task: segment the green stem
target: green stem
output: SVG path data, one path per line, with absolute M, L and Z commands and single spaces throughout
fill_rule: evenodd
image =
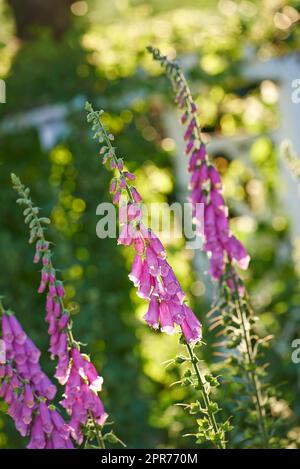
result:
M 96 437 L 98 444 L 99 448 L 101 449 L 105 449 L 105 443 L 103 438 L 102 433 L 97 424 L 96 423 L 91 411 L 89 409 L 89 415 L 93 423 L 95 431 Z
M 198 367 L 198 359 L 194 353 L 190 345 L 187 342 L 186 345 L 191 361 L 193 367 L 197 377 L 198 384 L 202 394 L 203 399 L 205 403 L 206 411 L 208 416 L 215 435 L 220 435 L 220 431 L 217 424 L 214 413 L 211 410 L 211 402 L 209 396 L 207 392 L 206 387 Z M 226 445 L 224 439 L 222 442 L 218 442 L 217 445 L 218 449 L 226 449 Z
M 123 170 L 119 169 L 118 166 L 118 158 L 117 158 L 115 150 L 111 143 L 111 141 L 103 124 L 100 117 L 99 115 L 98 122 L 105 140 L 106 144 L 109 149 L 109 153 L 111 154 L 116 165 L 119 173 L 122 178 L 124 179 L 126 186 L 126 190 L 131 202 L 135 202 L 131 192 L 130 187 L 127 182 Z
M 28 201 L 28 206 L 30 209 L 36 222 L 36 226 L 38 227 L 38 233 L 37 237 L 43 242 L 46 243 L 47 241 L 44 235 L 44 229 L 41 224 L 38 217 L 34 211 L 34 208 L 31 199 L 27 195 L 22 185 L 17 192 Z M 68 321 L 67 330 L 68 342 L 70 348 L 75 347 L 79 348 L 78 343 L 74 339 L 71 325 Z M 105 449 L 105 447 L 102 435 L 91 413 L 91 416 L 94 426 L 97 439 L 100 447 Z M 59 298 L 62 310 L 68 313 L 70 319 L 70 313 L 65 306 L 62 298 Z M 49 261 L 49 265 L 50 269 L 56 270 L 55 269 L 50 258 Z M 0 301 L 0 311 L 5 312 Z M 100 432 L 100 436 L 99 433 Z
M 236 300 L 235 305 L 241 322 L 243 335 L 246 347 L 246 351 L 250 368 L 250 370 L 246 373 L 249 377 L 254 391 L 254 395 L 255 405 L 258 414 L 259 424 L 261 430 L 264 447 L 267 448 L 269 447 L 269 438 L 267 430 L 265 423 L 265 415 L 261 401 L 260 386 L 256 374 L 254 370 L 255 365 L 255 361 L 252 357 L 253 353 L 251 341 L 251 337 L 249 336 L 249 332 L 246 325 L 247 320 L 244 308 L 241 302 L 240 296 L 239 296 L 237 283 L 234 275 L 232 275 L 232 279 L 234 284 L 235 290 Z
M 36 226 L 38 226 L 38 237 L 42 242 L 46 243 L 47 241 L 44 235 L 44 229 L 41 224 L 38 217 L 34 212 L 34 208 L 31 199 L 28 198 L 25 192 L 25 190 L 20 190 L 19 193 L 28 201 L 28 205 L 31 210 L 31 211 L 36 222 Z M 77 344 L 74 339 L 73 337 L 71 325 L 68 322 L 67 329 L 68 339 L 70 347 L 77 346 Z M 58 298 L 62 308 L 62 311 L 67 311 L 70 317 L 69 311 L 65 307 L 62 298 Z M 55 269 L 51 260 L 50 258 L 49 260 L 49 265 L 50 269 L 56 270 Z

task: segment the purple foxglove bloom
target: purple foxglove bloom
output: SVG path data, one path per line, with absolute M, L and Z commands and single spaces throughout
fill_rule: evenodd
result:
M 135 287 L 137 287 L 138 286 L 140 282 L 140 278 L 142 273 L 143 267 L 143 261 L 141 256 L 140 255 L 136 255 L 133 263 L 131 273 L 128 275 L 130 280 L 132 281 Z
M 55 269 L 52 268 L 49 272 L 49 282 L 51 283 L 55 283 L 56 279 L 56 274 Z
M 56 287 L 54 283 L 50 283 L 49 286 L 49 295 L 53 297 L 55 297 L 57 294 Z
M 62 282 L 58 282 L 57 280 L 56 285 L 56 289 L 57 295 L 59 298 L 63 298 L 65 296 L 65 292 L 64 287 Z
M 200 184 L 201 180 L 200 178 L 201 178 L 200 168 L 197 168 L 193 173 L 190 180 L 190 185 L 188 186 L 192 189 L 193 189 L 197 188 Z M 198 190 L 197 193 L 199 193 Z
M 181 325 L 181 328 L 185 338 L 188 343 L 194 342 L 195 343 L 202 339 L 202 329 L 201 324 L 199 321 L 196 317 L 192 310 L 185 305 L 183 305 L 184 310 L 185 318 Z
M 206 164 L 202 163 L 198 169 L 199 175 L 199 180 L 200 184 L 205 183 L 208 179 L 208 169 L 206 165 Z
M 53 449 L 67 449 L 66 442 L 65 440 L 56 429 L 54 429 L 51 434 L 51 440 L 53 447 Z
M 166 277 L 168 275 L 171 268 L 167 261 L 164 259 L 159 259 L 160 274 L 162 277 Z
M 38 252 L 36 252 L 33 259 L 33 263 L 37 264 L 40 260 L 40 253 Z
M 27 447 L 29 449 L 44 449 L 46 445 L 46 440 L 45 435 L 43 430 L 41 416 L 37 415 L 34 420 L 31 433 L 31 439 Z
M 161 301 L 161 302 L 159 306 L 159 315 L 160 319 L 161 331 L 165 332 L 170 335 L 172 335 L 175 331 L 174 326 L 174 322 L 168 306 L 168 303 L 165 301 Z
M 131 187 L 131 193 L 135 202 L 138 204 L 140 204 L 142 201 L 142 199 L 140 195 L 136 189 L 137 188 Z
M 145 316 L 144 317 L 145 320 L 149 326 L 155 329 L 159 329 L 159 306 L 157 298 L 153 295 L 152 294 L 151 299 L 149 305 L 148 310 Z
M 221 189 L 222 185 L 221 182 L 221 178 L 218 172 L 215 168 L 214 166 L 210 165 L 208 169 L 209 175 L 210 180 L 213 187 L 217 189 Z
M 0 364 L 0 379 L 4 378 L 6 375 L 6 366 L 4 364 Z
M 182 124 L 185 124 L 188 118 L 188 112 L 184 112 L 186 113 L 182 114 L 181 119 L 180 119 Z
M 15 345 L 15 360 L 17 364 L 17 366 L 24 365 L 27 361 L 27 357 L 25 351 L 24 346 L 18 346 L 17 342 Z
M 21 417 L 22 406 L 22 402 L 17 399 L 14 399 L 8 409 L 8 415 L 10 415 L 12 419 L 16 422 L 16 421 L 20 421 Z
M 0 397 L 4 397 L 6 393 L 6 391 L 8 387 L 8 383 L 4 381 L 3 381 L 0 386 Z
M 217 280 L 218 279 L 223 275 L 225 266 L 224 255 L 223 249 L 220 247 L 216 247 L 212 252 L 210 262 L 211 262 L 210 269 L 210 273 L 213 278 L 213 279 Z
M 124 175 L 126 178 L 127 179 L 131 181 L 134 181 L 135 179 L 135 175 L 133 173 L 126 171 L 125 173 L 124 171 Z
M 26 368 L 24 368 L 23 372 L 24 376 L 27 369 L 27 376 L 32 380 L 35 385 L 38 385 L 41 381 L 45 375 L 44 375 L 39 364 L 35 364 L 30 363 L 26 364 Z M 19 372 L 20 370 L 20 366 L 18 370 Z
M 168 307 L 170 312 L 173 319 L 176 324 L 181 325 L 184 319 L 185 318 L 183 305 L 174 301 L 170 301 L 169 303 L 168 301 Z
M 103 378 L 99 376 L 92 380 L 89 377 L 89 373 L 87 373 L 87 376 L 90 382 L 90 386 L 89 386 L 92 391 L 96 393 L 100 392 L 102 390 Z
M 4 396 L 4 399 L 7 404 L 11 404 L 13 402 L 14 398 L 14 394 L 13 389 L 10 383 L 8 383 L 8 387 L 7 385 Z
M 155 252 L 160 259 L 165 259 L 166 257 L 166 252 L 164 247 L 158 237 L 151 231 L 150 234 L 150 243 L 151 247 Z
M 55 428 L 63 439 L 66 440 L 69 438 L 70 431 L 67 424 L 66 424 L 64 420 L 61 416 L 57 411 L 52 409 L 50 412 L 52 422 Z
M 215 219 L 216 223 L 216 232 L 218 233 L 218 237 L 220 241 L 224 244 L 228 241 L 229 237 L 229 228 L 228 219 L 224 213 L 225 212 L 220 212 L 216 215 Z
M 61 305 L 59 301 L 54 300 L 54 304 L 53 313 L 56 318 L 60 317 L 61 313 Z
M 68 424 L 70 428 L 72 437 L 79 445 L 82 444 L 83 440 L 83 433 L 82 435 L 80 420 L 79 422 L 76 418 L 72 418 L 69 422 Z
M 41 281 L 41 282 L 38 289 L 38 293 L 43 293 L 45 291 L 47 284 L 45 282 Z
M 58 331 L 58 324 L 56 318 L 52 315 L 49 319 L 49 321 L 48 334 L 52 335 L 57 333 Z
M 111 158 L 110 164 L 110 168 L 113 170 L 117 168 L 117 163 L 112 159 Z
M 15 421 L 15 424 L 16 428 L 19 432 L 22 437 L 24 437 L 28 435 L 29 427 L 26 423 L 25 424 L 21 418 L 20 419 Z
M 59 343 L 60 334 L 61 333 L 57 332 L 55 334 L 50 337 L 50 345 L 49 350 L 51 354 L 51 359 L 55 359 L 53 358 L 57 355 Z
M 145 299 L 149 299 L 151 290 L 152 288 L 152 282 L 151 277 L 148 270 L 148 266 L 146 262 L 144 261 L 143 263 L 139 286 L 137 294 L 140 297 Z
M 28 408 L 33 408 L 35 404 L 34 398 L 31 387 L 29 384 L 25 384 L 24 393 L 24 402 Z
M 7 365 L 6 368 L 6 376 L 8 377 L 12 377 L 14 376 L 14 372 L 11 366 L 12 365 Z
M 58 325 L 60 330 L 65 329 L 67 326 L 69 322 L 69 315 L 65 313 L 64 313 L 59 320 Z
M 193 133 L 194 129 L 196 125 L 195 119 L 193 117 L 191 121 L 192 122 L 190 122 L 184 135 L 184 140 L 189 140 Z
M 223 198 L 219 191 L 212 189 L 210 193 L 211 202 L 214 207 L 218 209 L 222 209 L 225 205 L 224 199 Z
M 128 246 L 132 244 L 133 240 L 133 235 L 132 228 L 130 224 L 125 224 L 122 229 L 118 239 L 118 244 L 126 245 Z
M 141 208 L 136 204 L 129 203 L 127 207 L 127 217 L 128 221 L 134 221 L 132 220 L 139 221 L 140 221 L 142 216 Z
M 157 256 L 153 249 L 152 249 L 151 245 L 148 245 L 146 249 L 146 260 L 149 270 L 149 271 L 151 274 L 156 276 L 158 273 L 158 269 L 159 265 Z
M 48 294 L 47 296 L 46 303 L 46 311 L 50 313 L 54 312 L 53 311 L 54 304 L 53 301 L 53 296 L 52 296 Z
M 125 178 L 121 177 L 120 176 L 119 185 L 121 189 L 125 189 L 127 184 L 126 183 L 126 182 Z
M 182 291 L 179 283 L 174 273 L 172 268 L 169 266 L 169 270 L 167 275 L 163 278 L 163 284 L 165 289 L 168 294 L 173 295 L 177 295 L 179 299 L 183 296 L 184 299 L 185 295 Z
M 231 236 L 228 241 L 226 245 L 226 249 L 228 254 L 230 258 L 236 261 L 238 265 L 241 269 L 245 270 L 247 269 L 249 264 L 250 258 L 241 242 L 238 240 L 233 236 Z
M 54 398 L 57 392 L 57 388 L 56 387 L 45 374 L 39 383 L 38 382 L 37 388 L 43 396 L 45 396 L 48 400 L 52 401 Z
M 13 390 L 18 389 L 20 386 L 20 382 L 18 377 L 14 374 L 11 379 L 10 384 L 11 385 Z
M 67 355 L 68 351 L 68 343 L 67 334 L 64 332 L 60 333 L 60 334 L 57 351 L 57 355 L 59 356 L 63 356 Z
M 114 194 L 113 199 L 113 203 L 116 205 L 118 205 L 120 201 L 121 193 L 121 191 L 119 190 Z
M 49 279 L 49 274 L 48 269 L 47 271 L 44 267 L 42 270 L 41 277 L 41 281 L 46 284 L 48 283 Z M 43 259 L 45 257 L 44 255 Z
M 189 172 L 193 172 L 198 166 L 200 162 L 205 161 L 206 154 L 206 150 L 205 145 L 201 144 L 201 145 L 199 149 L 194 151 L 191 156 L 190 159 L 188 169 Z
M 112 179 L 111 183 L 110 184 L 109 192 L 112 194 L 114 194 L 116 192 L 117 186 L 117 181 L 116 179 Z
M 25 379 L 31 378 L 31 377 L 28 364 L 26 363 L 25 363 L 21 365 L 18 365 L 18 372 L 24 380 Z
M 48 255 L 44 255 L 42 259 L 42 263 L 44 267 L 48 266 L 50 263 L 50 259 Z M 48 280 L 49 278 L 49 273 L 48 275 Z
M 27 356 L 30 362 L 34 364 L 38 363 L 40 358 L 41 354 L 40 350 L 37 348 L 30 338 L 27 337 L 27 339 L 24 345 L 26 353 Z
M 25 403 L 22 408 L 22 412 L 21 413 L 22 417 L 22 421 L 27 425 L 29 425 L 31 423 L 32 419 L 32 408 L 29 408 Z
M 48 407 L 45 402 L 41 401 L 39 406 L 39 410 L 41 419 L 41 425 L 44 432 L 50 435 L 53 429 L 53 424 L 51 419 L 51 415 L 49 410 Z
M 134 247 L 137 254 L 141 256 L 143 255 L 145 248 L 144 240 L 140 231 L 136 231 L 134 238 Z
M 75 404 L 72 408 L 72 416 L 77 419 L 80 423 L 84 425 L 86 422 L 88 418 L 88 414 L 87 410 L 89 409 L 88 403 L 87 401 L 82 399 L 83 396 L 80 396 L 80 398 L 75 400 Z M 83 394 L 84 383 L 83 385 L 82 383 L 80 391 L 80 394 Z M 87 398 L 86 394 L 84 397 Z
M 27 338 L 27 337 L 20 324 L 14 315 L 10 315 L 9 318 L 10 327 L 16 342 L 17 342 L 17 344 L 23 345 L 25 342 Z
M 60 384 L 65 385 L 68 379 L 69 373 L 69 356 L 67 355 L 59 357 L 58 362 L 56 369 L 55 376 L 59 382 Z
M 190 153 L 194 146 L 194 139 L 190 139 L 188 142 L 187 146 L 186 147 L 185 153 L 188 155 Z
M 84 368 L 85 364 L 85 360 L 83 356 L 82 356 L 80 352 L 77 348 L 73 348 L 71 352 L 72 357 L 74 366 L 78 369 L 83 368 Z

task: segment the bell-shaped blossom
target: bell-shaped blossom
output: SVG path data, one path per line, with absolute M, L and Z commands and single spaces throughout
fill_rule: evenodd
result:
M 83 440 L 82 428 L 87 422 L 91 414 L 96 423 L 103 425 L 107 417 L 104 407 L 98 395 L 102 385 L 103 380 L 97 373 L 92 363 L 75 348 L 72 348 L 72 364 L 65 387 L 64 399 L 61 403 L 71 417 L 68 424 L 70 428 L 72 436 L 80 445 Z
M 16 428 L 23 437 L 29 437 L 30 441 L 27 447 L 33 449 L 42 449 L 50 447 L 54 449 L 66 448 L 71 449 L 73 445 L 70 438 L 70 430 L 56 409 L 51 405 L 56 393 L 56 388 L 42 370 L 39 363 L 40 351 L 24 331 L 21 325 L 11 312 L 2 314 L 1 323 L 2 334 L 6 349 L 10 347 L 10 355 L 6 357 L 7 363 L 0 365 L 0 376 L 1 380 L 0 395 L 8 405 L 8 413 L 14 421 Z

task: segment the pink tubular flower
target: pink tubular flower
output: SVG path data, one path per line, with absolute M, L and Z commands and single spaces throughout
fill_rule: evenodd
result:
M 148 310 L 144 318 L 148 325 L 154 329 L 159 329 L 168 334 L 174 334 L 176 325 L 180 326 L 185 337 L 188 342 L 194 342 L 201 339 L 201 327 L 199 322 L 191 312 L 183 307 L 185 295 L 171 267 L 166 260 L 166 251 L 160 240 L 151 230 L 146 228 L 141 221 L 141 209 L 140 204 L 142 200 L 140 195 L 134 187 L 123 186 L 119 183 L 126 179 L 121 168 L 119 178 L 113 178 L 121 192 L 117 202 L 122 201 L 119 206 L 119 212 L 120 223 L 123 224 L 117 243 L 127 246 L 133 245 L 136 254 L 129 277 L 137 289 L 137 295 L 149 302 Z M 188 146 L 194 147 L 195 140 L 192 135 L 197 121 L 193 120 L 190 124 L 186 137 L 189 141 Z M 202 146 L 199 151 L 192 153 L 196 163 L 204 158 L 205 150 Z M 215 223 L 213 209 L 207 218 L 207 229 L 211 230 Z M 200 180 L 206 181 L 209 176 L 208 170 L 201 169 L 196 177 Z M 64 404 L 69 410 L 72 402 L 71 393 L 67 392 Z M 51 345 L 52 354 L 57 353 L 57 336 Z M 75 419 L 74 434 L 80 435 L 77 419 Z M 128 204 L 124 204 L 123 195 L 127 197 L 130 195 Z M 68 382 L 73 383 L 73 366 Z M 78 360 L 73 358 L 75 365 Z
M 189 199 L 193 206 L 193 214 L 196 215 L 196 204 L 200 203 L 204 203 L 204 234 L 205 238 L 204 248 L 207 252 L 210 259 L 210 273 L 214 280 L 218 280 L 223 277 L 228 266 L 231 273 L 235 276 L 236 273 L 231 263 L 235 263 L 242 269 L 247 269 L 250 259 L 244 247 L 235 237 L 231 235 L 229 228 L 228 209 L 225 204 L 222 194 L 222 185 L 221 178 L 217 170 L 210 162 L 208 158 L 205 145 L 201 140 L 201 133 L 200 128 L 197 122 L 197 110 L 187 85 L 183 80 L 179 80 L 175 83 L 176 101 L 180 109 L 184 109 L 184 113 L 181 112 L 181 123 L 187 126 L 183 136 L 186 143 L 185 154 L 190 155 L 188 169 L 191 174 L 189 187 L 190 185 L 191 193 Z M 230 287 L 232 287 L 232 282 L 228 276 L 227 281 Z
M 141 203 L 142 199 L 140 195 L 137 190 L 133 187 L 131 187 L 131 193 L 135 202 L 138 204 Z
M 14 316 L 10 314 L 9 319 L 10 325 L 14 336 L 14 340 L 15 340 L 17 344 L 22 345 L 26 342 L 27 338 L 27 337 L 21 326 Z
M 169 307 L 168 302 L 164 300 L 160 302 L 159 310 L 159 314 L 161 326 L 161 330 L 171 335 L 175 332 L 174 325 L 174 321 L 171 314 Z
M 184 310 L 184 319 L 181 325 L 182 331 L 184 335 L 187 342 L 190 343 L 196 343 L 201 340 L 202 336 L 202 328 L 201 324 L 194 314 L 192 310 L 185 305 L 183 306 Z
M 25 333 L 21 325 L 13 314 L 5 312 L 1 319 L 2 333 L 6 348 L 9 347 L 11 351 L 6 364 L 0 366 L 0 376 L 1 380 L 0 395 L 8 405 L 8 413 L 14 421 L 16 428 L 22 436 L 29 436 L 30 440 L 27 447 L 33 449 L 43 449 L 50 446 L 54 449 L 73 447 L 70 437 L 70 431 L 62 418 L 51 404 L 56 394 L 56 388 L 42 370 L 39 363 L 40 352 L 33 342 Z M 56 429 L 52 418 L 53 414 L 64 430 L 65 443 L 63 447 L 56 437 Z
M 133 235 L 132 226 L 129 224 L 125 224 L 122 229 L 119 236 L 118 240 L 118 244 L 126 245 L 128 246 L 132 244 L 133 240 Z
M 72 444 L 69 438 L 69 432 L 74 440 L 80 444 L 83 440 L 82 427 L 86 426 L 91 414 L 95 421 L 101 425 L 105 422 L 107 415 L 98 394 L 101 389 L 103 380 L 98 374 L 91 361 L 81 354 L 79 350 L 74 346 L 74 341 L 69 336 L 71 326 L 69 313 L 64 307 L 65 290 L 62 283 L 56 279 L 55 270 L 50 261 L 46 268 L 49 273 L 48 280 L 48 289 L 46 303 L 46 320 L 49 326 L 48 330 L 50 337 L 50 347 L 51 359 L 58 358 L 55 376 L 64 387 L 64 398 L 61 404 L 68 412 L 70 419 L 66 427 L 59 415 L 52 412 L 42 400 L 39 405 L 40 424 L 44 433 L 49 436 L 46 442 L 46 448 L 71 448 Z M 125 224 L 118 242 L 125 244 L 133 242 L 133 230 L 131 225 Z M 50 383 L 36 374 L 37 381 L 39 388 L 43 390 L 48 399 L 52 391 Z M 130 220 L 135 220 L 138 216 L 138 210 L 132 205 L 127 208 Z M 51 253 L 48 246 L 43 255 L 51 258 Z M 117 181 L 113 188 L 117 188 Z M 35 445 L 34 441 L 29 445 Z
M 64 399 L 61 403 L 71 417 L 71 419 L 68 424 L 73 438 L 80 444 L 83 438 L 81 426 L 86 424 L 90 413 L 98 424 L 103 425 L 107 417 L 102 403 L 97 393 L 101 389 L 102 381 L 91 362 L 80 353 L 78 349 L 73 348 L 71 353 L 72 357 L 72 364 L 65 388 Z
M 245 270 L 247 269 L 249 264 L 250 258 L 241 242 L 238 240 L 233 236 L 231 236 L 228 240 L 226 244 L 226 247 L 229 258 L 235 260 L 241 269 Z
M 144 317 L 145 320 L 149 326 L 155 329 L 159 329 L 159 306 L 157 298 L 153 295 L 150 301 L 147 313 Z
M 2 317 L 2 331 L 5 342 L 10 344 L 13 342 L 14 338 L 14 337 L 10 323 L 8 316 L 4 315 Z

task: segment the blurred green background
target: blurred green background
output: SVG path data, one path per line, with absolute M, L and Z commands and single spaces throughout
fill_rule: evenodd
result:
M 116 245 L 115 240 L 101 240 L 96 237 L 96 205 L 108 199 L 109 176 L 97 159 L 97 149 L 91 137 L 83 108 L 86 99 L 107 110 L 105 119 L 116 137 L 120 154 L 124 155 L 129 168 L 137 173 L 137 184 L 146 202 L 176 202 L 182 191 L 174 171 L 177 137 L 168 133 L 167 118 L 173 105 L 169 84 L 144 50 L 148 43 L 160 47 L 163 53 L 183 60 L 200 112 L 200 120 L 207 140 L 245 138 L 245 158 L 220 150 L 214 151 L 214 159 L 224 178 L 225 194 L 232 215 L 232 229 L 245 242 L 252 257 L 250 270 L 245 275 L 260 322 L 261 332 L 276 335 L 268 354 L 270 376 L 282 395 L 281 401 L 274 401 L 273 412 L 289 422 L 289 430 L 282 435 L 289 447 L 300 445 L 299 400 L 300 366 L 291 362 L 291 341 L 300 336 L 299 242 L 292 232 L 293 219 L 283 206 L 280 194 L 284 191 L 279 149 L 272 136 L 280 124 L 277 84 L 269 80 L 250 82 L 244 77 L 243 70 L 250 57 L 262 61 L 298 52 L 300 41 L 300 2 L 295 0 L 211 0 L 179 1 L 105 0 L 75 1 L 0 0 L 0 77 L 6 82 L 7 102 L 0 105 L 0 295 L 5 295 L 5 304 L 15 310 L 27 331 L 44 351 L 43 364 L 50 376 L 53 368 L 47 353 L 48 339 L 44 319 L 44 299 L 36 293 L 39 280 L 38 268 L 32 265 L 33 247 L 27 245 L 28 235 L 10 185 L 10 172 L 15 172 L 32 190 L 34 200 L 53 221 L 49 235 L 55 246 L 55 263 L 60 268 L 67 287 L 67 300 L 73 312 L 76 336 L 85 343 L 105 381 L 103 399 L 119 436 L 132 448 L 193 447 L 193 439 L 181 436 L 193 431 L 193 420 L 176 404 L 188 399 L 186 389 L 170 385 L 178 379 L 178 369 L 163 364 L 179 350 L 178 338 L 151 332 L 141 320 L 146 307 L 136 296 L 127 276 L 132 255 Z M 225 413 L 234 413 L 231 397 L 233 385 L 215 354 L 217 337 L 209 331 L 206 316 L 211 300 L 211 286 L 203 270 L 194 268 L 192 251 L 184 249 L 184 241 L 170 242 L 166 240 L 170 259 L 199 317 L 204 322 L 207 347 L 203 348 L 203 357 L 212 369 L 224 375 L 225 384 L 218 393 Z M 9 417 L 0 412 L 0 448 L 25 447 L 26 441 L 18 436 Z M 237 428 L 232 436 L 237 446 L 241 444 Z

